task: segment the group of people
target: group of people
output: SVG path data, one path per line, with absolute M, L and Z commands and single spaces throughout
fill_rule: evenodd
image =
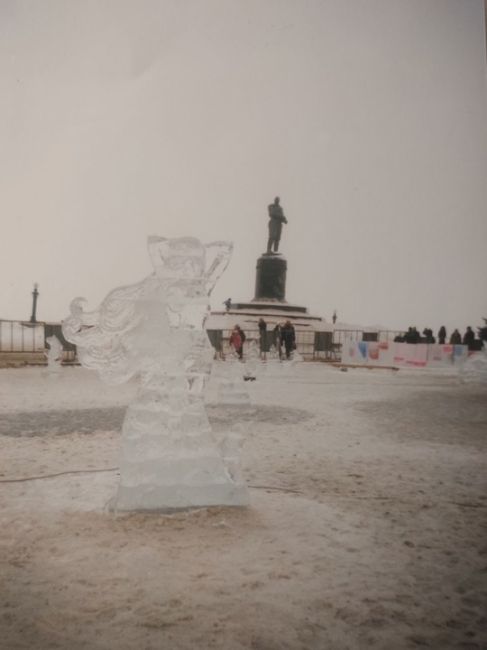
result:
M 272 331 L 272 344 L 276 349 L 281 360 L 283 353 L 283 346 L 286 359 L 289 359 L 296 348 L 296 336 L 295 329 L 290 320 L 286 320 L 284 324 L 276 324 Z M 270 346 L 269 346 L 267 334 L 267 325 L 263 318 L 259 318 L 259 333 L 261 358 L 265 359 L 266 353 Z
M 403 342 L 412 344 L 423 343 L 434 343 L 445 344 L 447 341 L 447 331 L 445 326 L 441 326 L 438 331 L 436 339 L 431 328 L 425 328 L 421 334 L 415 327 L 409 327 L 405 334 L 396 336 L 394 342 Z M 471 326 L 468 326 L 463 336 L 463 338 L 458 329 L 455 329 L 450 336 L 448 342 L 453 345 L 467 345 L 470 351 L 478 348 L 478 343 L 473 330 Z
M 462 345 L 467 345 L 469 350 L 477 351 L 482 349 L 482 346 L 487 344 L 487 327 L 478 327 L 478 338 L 477 338 L 471 326 L 468 326 L 462 340 Z M 485 318 L 484 321 L 487 325 L 487 321 Z
M 266 321 L 261 317 L 258 322 L 259 334 L 259 342 L 260 356 L 262 360 L 266 360 L 266 355 L 272 344 L 276 349 L 281 360 L 283 353 L 288 360 L 296 348 L 296 337 L 295 328 L 288 319 L 284 324 L 278 324 L 273 328 L 271 340 L 269 340 Z M 240 360 L 243 359 L 243 347 L 246 339 L 246 335 L 238 324 L 233 328 L 230 336 L 229 343 L 234 350 Z

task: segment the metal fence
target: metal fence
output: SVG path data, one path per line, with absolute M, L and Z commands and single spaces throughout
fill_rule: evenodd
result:
M 39 322 L 33 323 L 25 321 L 0 320 L 0 354 L 3 361 L 19 357 L 26 363 L 34 362 L 39 363 L 44 362 L 43 355 L 49 347 L 46 339 L 55 335 L 63 346 L 62 358 L 63 362 L 76 362 L 76 347 L 65 340 L 62 334 L 62 327 L 60 323 L 51 323 Z
M 61 323 L 28 322 L 7 320 L 0 320 L 0 354 L 5 358 L 14 353 L 36 356 L 42 355 L 48 348 L 47 337 L 56 336 L 63 345 L 63 362 L 76 362 L 76 347 L 65 340 L 62 331 Z M 296 350 L 307 360 L 319 360 L 340 361 L 342 345 L 347 341 L 391 341 L 405 332 L 393 330 L 364 331 L 357 329 L 336 329 L 332 331 L 315 332 L 314 330 L 304 330 L 297 328 L 296 333 Z M 224 356 L 232 353 L 229 341 L 232 329 L 209 330 L 208 334 L 211 342 L 216 351 Z M 244 348 L 244 353 L 248 351 L 249 347 L 253 342 L 259 347 L 260 339 L 260 333 L 258 328 L 245 329 L 246 340 Z M 274 332 L 271 330 L 266 332 L 267 351 L 276 344 Z
M 314 359 L 321 360 L 339 361 L 341 358 L 341 352 L 343 344 L 347 341 L 357 342 L 364 341 L 388 341 L 392 342 L 397 336 L 403 334 L 403 331 L 391 330 L 387 330 L 365 331 L 357 329 L 336 329 L 331 332 L 316 333 L 317 335 L 326 334 L 330 335 L 327 339 L 325 346 L 315 345 L 315 350 L 313 356 Z
M 341 351 L 343 344 L 347 341 L 393 341 L 396 336 L 403 332 L 390 330 L 380 330 L 372 332 L 366 332 L 356 329 L 336 329 L 332 331 L 317 332 L 313 330 L 304 330 L 296 329 L 296 350 L 307 360 L 320 360 L 339 361 L 341 357 Z M 224 357 L 233 353 L 229 341 L 232 329 L 209 330 L 208 334 L 211 342 L 216 351 Z M 245 328 L 246 339 L 244 347 L 244 357 L 253 341 L 259 347 L 260 341 L 260 333 L 258 329 Z M 266 331 L 267 343 L 266 347 L 268 351 L 275 343 L 273 331 Z
M 312 330 L 308 331 L 296 330 L 296 348 L 300 354 L 307 358 L 313 358 L 315 340 L 315 332 Z M 259 348 L 260 344 L 260 333 L 258 328 L 250 329 L 245 328 L 245 336 L 244 353 L 248 350 L 249 346 L 254 342 Z M 225 329 L 221 331 L 221 336 L 216 338 L 221 340 L 221 350 L 224 356 L 233 352 L 230 346 L 229 341 L 232 331 L 231 329 Z M 273 346 L 277 346 L 274 334 L 272 330 L 266 332 L 266 348 L 268 352 Z M 210 333 L 210 340 L 215 348 L 212 338 Z M 220 330 L 213 330 L 214 333 Z
M 45 347 L 44 324 L 9 320 L 0 320 L 0 352 L 43 352 Z

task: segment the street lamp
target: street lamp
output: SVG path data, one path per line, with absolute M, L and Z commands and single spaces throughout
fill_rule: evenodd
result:
M 38 283 L 34 283 L 34 289 L 32 293 L 33 298 L 32 313 L 30 320 L 31 323 L 36 323 L 36 317 L 37 299 L 39 295 L 38 288 Z

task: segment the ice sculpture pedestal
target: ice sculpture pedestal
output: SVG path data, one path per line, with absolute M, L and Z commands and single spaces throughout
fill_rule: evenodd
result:
M 162 511 L 207 506 L 239 506 L 248 504 L 247 488 L 228 470 L 224 458 L 212 438 L 211 429 L 201 395 L 193 396 L 187 391 L 185 377 L 172 377 L 166 381 L 166 386 L 158 389 L 143 387 L 135 400 L 128 408 L 122 429 L 122 456 L 120 486 L 111 507 L 116 510 L 157 510 Z

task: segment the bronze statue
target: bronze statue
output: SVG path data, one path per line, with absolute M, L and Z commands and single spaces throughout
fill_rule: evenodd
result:
M 276 197 L 273 203 L 268 206 L 269 222 L 268 226 L 269 228 L 269 237 L 267 247 L 267 254 L 271 254 L 272 251 L 277 254 L 282 230 L 282 223 L 288 223 L 281 206 L 279 197 Z

